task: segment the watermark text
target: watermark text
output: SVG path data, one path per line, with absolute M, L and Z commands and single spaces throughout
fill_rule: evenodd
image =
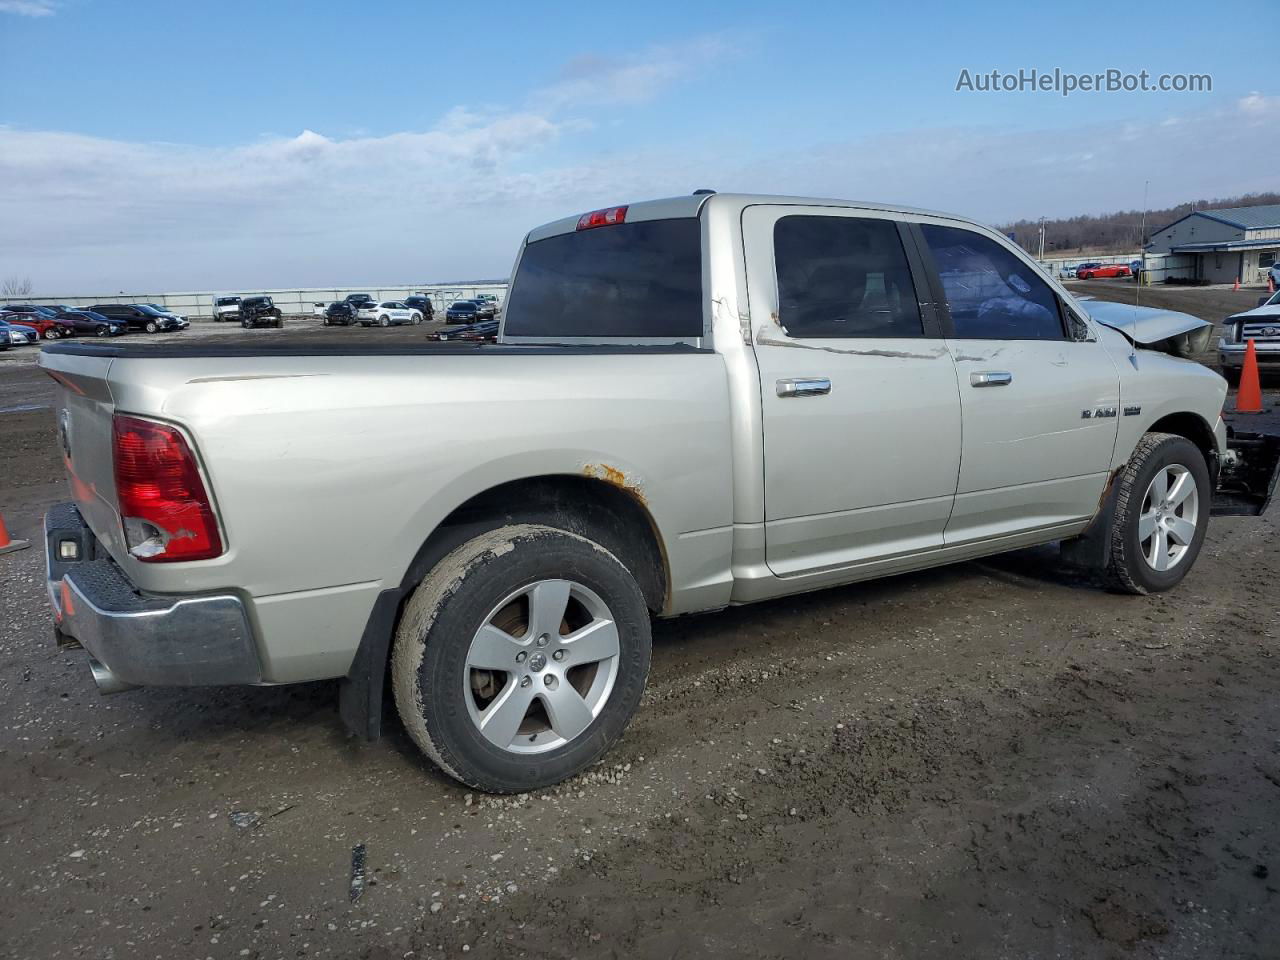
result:
M 1213 75 L 1193 73 L 1167 73 L 1153 74 L 1146 70 L 1134 72 L 1113 68 L 1094 73 L 1077 73 L 1055 68 L 1051 71 L 1034 68 L 1021 68 L 1014 72 L 998 71 L 972 71 L 963 67 L 955 84 L 955 92 L 1006 93 L 1057 93 L 1065 98 L 1076 93 L 1186 92 L 1210 93 L 1213 87 Z

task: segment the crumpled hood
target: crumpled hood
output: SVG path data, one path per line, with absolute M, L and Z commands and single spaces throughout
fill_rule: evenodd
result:
M 1126 337 L 1143 345 L 1153 345 L 1176 336 L 1205 328 L 1212 329 L 1212 324 L 1185 313 L 1099 300 L 1089 300 L 1080 303 L 1084 310 L 1097 322 L 1123 333 Z

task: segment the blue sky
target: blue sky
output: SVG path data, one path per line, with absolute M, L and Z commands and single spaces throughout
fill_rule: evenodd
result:
M 1227 16 L 1202 4 L 1162 3 L 1155 17 L 1123 5 L 1044 8 L 1032 4 L 832 3 L 467 4 L 278 2 L 204 4 L 118 0 L 0 0 L 0 36 L 6 49 L 38 51 L 33 69 L 10 70 L 0 82 L 0 200 L 10 229 L 0 239 L 0 275 L 26 274 L 47 293 L 411 282 L 505 275 L 523 231 L 544 220 L 598 206 L 701 188 L 877 198 L 958 211 L 990 222 L 1137 206 L 1148 177 L 1153 205 L 1274 188 L 1280 112 L 1268 3 L 1255 7 L 1258 30 L 1230 30 Z M 958 73 L 1033 68 L 1086 73 L 1108 69 L 1211 74 L 1212 93 L 956 93 Z

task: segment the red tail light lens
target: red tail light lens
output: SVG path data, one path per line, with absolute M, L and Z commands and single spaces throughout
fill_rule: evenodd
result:
M 580 217 L 577 226 L 577 231 L 598 227 L 625 223 L 628 206 L 624 205 L 595 211 L 584 214 Z
M 130 553 L 144 562 L 171 562 L 210 559 L 224 552 L 213 510 L 193 453 L 182 434 L 170 425 L 117 414 L 113 422 L 114 471 L 120 512 Z

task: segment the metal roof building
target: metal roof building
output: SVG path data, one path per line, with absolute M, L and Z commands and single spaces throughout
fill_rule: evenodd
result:
M 1267 270 L 1280 259 L 1280 204 L 1225 208 L 1195 211 L 1154 232 L 1146 249 L 1149 254 L 1167 254 L 1185 257 L 1198 279 L 1213 283 L 1265 283 Z

